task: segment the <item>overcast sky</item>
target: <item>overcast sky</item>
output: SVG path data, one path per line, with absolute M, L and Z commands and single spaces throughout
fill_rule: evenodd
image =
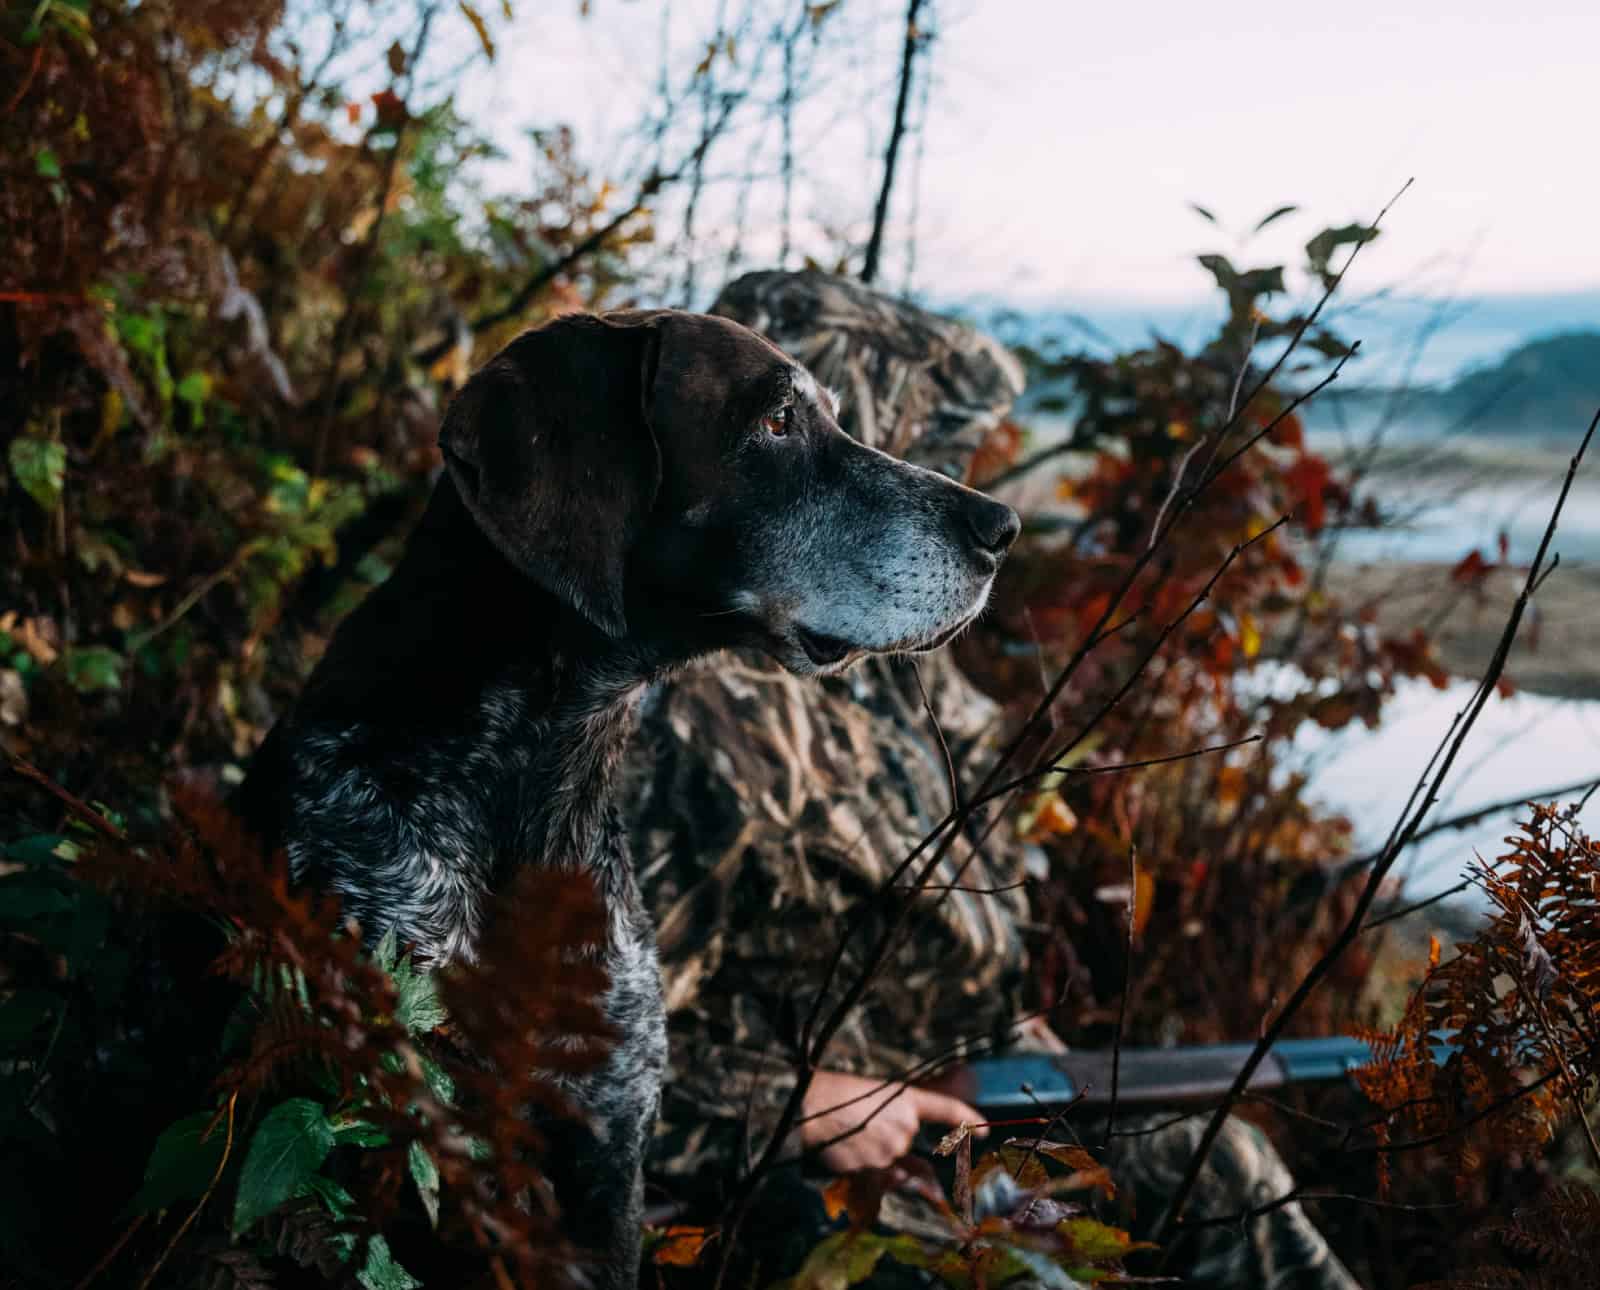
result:
M 1063 0 L 937 0 L 940 32 L 921 168 L 916 285 L 946 297 L 983 291 L 1025 302 L 1059 298 L 1163 301 L 1192 297 L 1206 285 L 1193 265 L 1196 251 L 1228 249 L 1229 237 L 1281 203 L 1297 202 L 1305 213 L 1268 231 L 1240 258 L 1297 260 L 1302 242 L 1321 225 L 1370 218 L 1410 176 L 1416 179 L 1361 266 L 1366 288 L 1388 283 L 1455 294 L 1559 292 L 1600 287 L 1600 0 L 1392 0 L 1384 6 L 1256 0 L 1076 4 Z M 570 121 L 598 161 L 618 146 L 656 84 L 661 10 L 659 0 L 596 0 L 586 21 L 573 3 L 519 4 L 497 61 L 473 90 L 483 110 L 502 123 Z M 881 14 L 878 32 L 859 49 L 859 66 L 829 91 L 836 117 L 806 142 L 811 217 L 865 223 L 876 178 L 902 0 L 845 0 L 847 8 Z M 671 18 L 682 40 L 715 0 L 675 0 Z M 1214 209 L 1229 232 L 1210 229 L 1187 208 L 1192 200 Z

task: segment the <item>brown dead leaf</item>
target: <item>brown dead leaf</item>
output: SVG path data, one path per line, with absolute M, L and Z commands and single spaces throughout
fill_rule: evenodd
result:
M 705 1246 L 715 1233 L 713 1229 L 691 1226 L 669 1226 L 660 1233 L 660 1243 L 653 1248 L 651 1262 L 658 1266 L 691 1267 L 699 1262 Z

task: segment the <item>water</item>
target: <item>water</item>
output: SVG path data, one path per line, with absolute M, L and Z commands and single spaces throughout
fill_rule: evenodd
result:
M 1455 681 L 1441 692 L 1422 680 L 1403 683 L 1376 731 L 1359 728 L 1336 732 L 1310 731 L 1298 741 L 1298 751 L 1312 771 L 1312 798 L 1353 820 L 1357 854 L 1383 845 L 1425 763 L 1475 689 L 1470 681 Z M 1600 775 L 1600 702 L 1560 699 L 1520 692 L 1509 698 L 1491 697 L 1467 740 L 1430 820 L 1440 820 L 1524 793 L 1532 794 Z M 1462 830 L 1439 834 L 1419 844 L 1404 856 L 1394 872 L 1405 878 L 1405 898 L 1421 900 L 1455 885 L 1476 853 L 1490 860 L 1502 853 L 1515 813 L 1508 812 Z M 1589 833 L 1600 833 L 1600 796 L 1598 792 L 1579 819 Z

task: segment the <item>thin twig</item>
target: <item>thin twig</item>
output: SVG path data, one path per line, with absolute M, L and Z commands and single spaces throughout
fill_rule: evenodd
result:
M 910 666 L 920 698 L 941 751 L 947 775 L 951 810 L 958 811 L 963 809 L 957 773 L 946 735 L 934 709 L 917 665 L 913 659 Z
M 1103 1139 L 1106 1145 L 1110 1143 L 1118 1108 L 1121 1052 L 1126 1021 L 1128 999 L 1132 989 L 1132 973 L 1138 888 L 1137 846 L 1129 845 L 1129 890 L 1125 914 L 1126 929 L 1123 988 L 1120 993 L 1119 1004 L 1113 1040 L 1110 1092 L 1105 1129 Z
M 1221 1226 L 1242 1225 L 1303 1200 L 1339 1200 L 1364 1205 L 1369 1207 L 1410 1212 L 1460 1208 L 1460 1202 L 1421 1203 L 1392 1202 L 1348 1193 L 1303 1190 L 1297 1187 L 1278 1197 L 1249 1209 L 1230 1214 L 1180 1222 L 1177 1227 L 1184 1232 Z
M 1591 777 L 1570 784 L 1523 793 L 1472 809 L 1433 823 L 1417 831 L 1409 841 L 1414 845 L 1442 832 L 1466 828 L 1488 817 L 1538 801 L 1553 800 L 1581 790 L 1592 792 L 1600 783 L 1600 779 Z M 1340 876 L 1375 863 L 1383 857 L 1385 850 L 1380 849 L 1340 863 Z
M 111 1246 L 75 1286 L 73 1290 L 86 1290 L 115 1258 L 148 1217 L 148 1213 L 141 1213 L 129 1223 Z
M 406 132 L 416 115 L 406 101 L 414 82 L 418 63 L 425 49 L 437 7 L 431 4 L 423 8 L 418 31 L 405 65 L 405 93 L 397 95 L 403 115 L 394 128 L 394 140 L 385 160 L 374 219 L 355 257 L 343 310 L 335 330 L 327 374 L 318 404 L 318 424 L 312 456 L 312 475 L 322 475 L 326 462 L 328 442 L 335 417 L 334 405 L 343 358 L 350 341 L 370 265 L 377 249 L 404 148 Z
M 1467 878 L 1432 896 L 1367 922 L 1362 931 L 1369 931 L 1409 916 L 1466 890 L 1474 884 L 1475 879 Z
M 1160 537 L 1134 560 L 1092 628 L 988 770 L 963 812 L 952 812 L 933 826 L 886 878 L 872 899 L 881 900 L 897 890 L 902 877 L 931 846 L 935 851 L 918 876 L 917 886 L 927 881 L 979 806 L 976 801 L 1001 781 L 1007 765 L 1035 738 L 1059 697 L 1095 646 L 1133 586 L 1193 503 L 1220 475 L 1304 402 L 1337 378 L 1354 349 L 1350 350 L 1324 379 L 1298 397 L 1236 450 L 1211 467 L 1179 498 L 1163 525 Z M 824 1018 L 820 1013 L 846 951 L 846 937 L 839 940 L 802 1028 L 795 1083 L 765 1150 L 730 1202 L 736 1221 L 743 1219 L 764 1176 L 775 1164 L 828 1044 L 860 1001 L 905 922 L 912 903 L 903 901 L 850 985 Z M 1313 312 L 1297 327 L 1286 348 L 1234 416 L 1235 422 L 1276 374 L 1339 285 L 1360 245 L 1330 282 Z M 1002 817 L 995 812 L 983 831 L 986 838 Z M 978 852 L 974 847 L 962 870 Z
M 898 90 L 893 119 L 885 156 L 883 179 L 875 206 L 873 224 L 861 274 L 861 281 L 869 285 L 877 275 L 881 250 L 900 146 L 905 130 L 909 93 L 916 55 L 920 41 L 917 19 L 924 0 L 908 0 Z
M 107 838 L 119 842 L 127 841 L 127 834 L 105 816 L 58 784 L 44 772 L 16 754 L 0 745 L 0 752 L 5 754 L 12 772 L 44 789 L 58 799 L 68 810 Z
M 1440 790 L 1502 671 L 1550 547 L 1575 476 L 1600 421 L 1598 408 L 1572 460 L 1522 591 L 1508 616 L 1508 620 L 1471 704 L 1450 737 L 1439 746 L 1449 746 L 1422 802 L 1397 828 L 1383 856 L 1374 865 L 1343 929 L 1301 980 L 1292 995 L 1263 1032 L 1204 1131 L 1154 1238 L 1160 1245 L 1179 1220 L 1224 1122 L 1273 1044 L 1319 984 L 1360 933 L 1367 914 L 1392 865 L 1420 827 L 1425 815 L 1438 799 Z
M 1200 435 L 1181 458 L 1175 471 L 1169 489 L 1158 510 L 1152 527 L 1150 541 L 1154 541 L 1167 510 L 1180 491 L 1191 460 L 1211 438 L 1210 433 Z M 1224 425 L 1233 425 L 1239 405 L 1239 395 L 1259 333 L 1261 320 L 1258 314 L 1253 320 L 1251 334 L 1231 391 Z M 1216 444 L 1220 447 L 1221 439 L 1219 434 Z
M 1102 775 L 1182 762 L 1260 742 L 1264 738 L 1259 733 L 1222 743 L 1136 761 L 1113 763 L 1089 767 L 1060 765 L 1059 756 L 1054 762 L 1017 776 L 1001 784 L 977 801 L 978 805 L 1000 798 L 1030 782 L 1053 773 L 1078 776 Z
M 42 40 L 35 48 L 27 70 L 12 96 L 0 110 L 0 118 L 8 117 L 12 113 L 29 91 L 40 67 L 45 46 Z
M 126 652 L 133 654 L 177 624 L 208 593 L 235 573 L 244 562 L 258 552 L 266 543 L 264 539 L 256 539 L 241 546 L 225 565 L 206 577 L 184 596 L 167 616 L 153 627 L 130 636 L 126 645 Z

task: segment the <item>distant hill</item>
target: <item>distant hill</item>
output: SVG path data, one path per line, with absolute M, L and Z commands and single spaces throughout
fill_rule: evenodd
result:
M 1482 409 L 1485 420 L 1499 426 L 1544 430 L 1588 421 L 1600 404 L 1600 330 L 1566 332 L 1535 340 L 1518 348 L 1494 365 L 1473 369 L 1434 396 L 1440 412 L 1448 416 L 1467 419 Z
M 1468 433 L 1541 434 L 1582 427 L 1600 407 L 1600 330 L 1572 330 L 1523 343 L 1496 362 L 1475 366 L 1450 383 L 1398 392 L 1371 387 L 1335 388 L 1324 397 L 1324 414 L 1335 414 L 1340 405 L 1348 412 L 1359 412 L 1380 404 L 1399 413 L 1400 422 L 1437 428 L 1447 425 Z

